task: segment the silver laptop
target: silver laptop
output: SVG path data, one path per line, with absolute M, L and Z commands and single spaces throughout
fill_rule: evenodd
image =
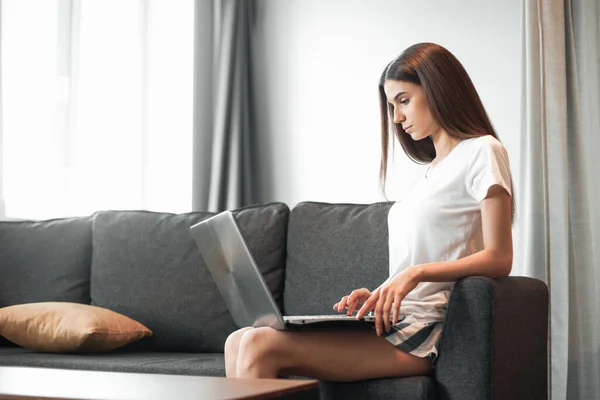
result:
M 234 216 L 230 211 L 226 211 L 190 227 L 190 231 L 235 323 L 240 327 L 254 326 L 255 327 L 268 326 L 278 330 L 302 327 L 346 326 L 373 325 L 375 318 L 371 313 L 358 321 L 355 316 L 338 315 L 282 316 L 268 287 L 247 245 Z M 336 302 L 332 298 L 332 305 Z

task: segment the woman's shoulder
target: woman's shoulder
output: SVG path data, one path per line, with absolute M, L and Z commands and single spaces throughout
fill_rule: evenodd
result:
M 506 153 L 506 150 L 504 146 L 497 138 L 489 134 L 484 135 L 466 139 L 464 140 L 466 145 L 470 148 L 470 153 L 474 155 L 491 152 L 494 153 Z
M 471 143 L 470 148 L 465 156 L 465 159 L 468 166 L 469 176 L 479 173 L 486 170 L 496 170 L 509 171 L 510 166 L 508 153 L 502 143 L 495 137 L 490 134 L 468 139 Z
M 490 134 L 486 134 L 482 135 L 467 139 L 464 139 L 465 141 L 470 142 L 472 146 L 485 147 L 504 147 L 502 144 L 497 138 Z

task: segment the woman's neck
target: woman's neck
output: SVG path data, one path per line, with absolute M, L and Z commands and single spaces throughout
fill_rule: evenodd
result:
M 440 162 L 444 158 L 448 155 L 461 140 L 462 139 L 452 137 L 444 131 L 441 131 L 435 135 L 431 135 L 436 153 L 436 157 L 432 162 L 432 164 Z

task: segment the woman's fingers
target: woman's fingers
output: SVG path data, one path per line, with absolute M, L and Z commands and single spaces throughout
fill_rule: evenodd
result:
M 355 290 L 348 296 L 347 315 L 351 315 L 359 304 L 371 294 L 367 289 L 363 288 Z
M 357 297 L 362 298 L 367 297 L 371 294 L 369 290 L 365 288 L 361 288 L 353 291 L 351 294 L 352 297 Z
M 390 332 L 390 323 L 391 317 L 390 313 L 392 308 L 392 304 L 394 300 L 394 296 L 390 294 L 388 294 L 387 298 L 386 298 L 383 306 L 382 315 L 383 324 L 386 332 Z
M 344 312 L 344 311 L 347 306 L 348 300 L 348 296 L 344 296 L 341 301 L 339 307 L 339 312 Z
M 393 312 L 392 318 L 392 322 L 394 325 L 398 323 L 399 313 L 402 297 L 398 294 L 397 293 L 394 297 L 394 302 L 392 306 Z
M 340 301 L 333 306 L 333 309 L 339 312 L 343 312 L 347 304 L 347 302 L 348 296 L 344 296 Z
M 351 315 L 359 304 L 370 296 L 370 292 L 367 288 L 355 289 L 357 290 L 352 291 L 350 295 L 342 297 L 340 301 L 333 306 L 333 310 L 334 309 L 340 312 L 344 312 L 344 309 L 348 309 L 346 310 L 347 315 Z
M 369 311 L 374 310 L 375 316 L 375 326 L 378 337 L 382 334 L 384 329 L 389 332 L 392 324 L 397 324 L 400 314 L 400 307 L 403 297 L 400 292 L 384 287 L 371 293 L 367 289 L 363 288 L 354 290 L 350 295 L 343 297 L 341 301 L 335 304 L 334 308 L 341 312 L 346 308 L 347 310 L 347 315 L 351 315 L 363 300 L 366 300 L 355 315 L 357 319 L 363 318 Z
M 356 300 L 349 300 L 347 304 L 347 315 L 352 315 L 355 309 L 358 304 L 358 301 Z
M 380 296 L 375 307 L 375 325 L 377 334 L 379 337 L 382 333 L 382 325 L 383 309 L 385 302 L 387 298 L 387 293 L 383 292 Z
M 374 291 L 370 296 L 365 302 L 362 306 L 357 313 L 356 318 L 359 319 L 363 318 L 366 314 L 368 312 L 374 309 L 375 305 L 376 305 L 380 295 L 378 291 Z

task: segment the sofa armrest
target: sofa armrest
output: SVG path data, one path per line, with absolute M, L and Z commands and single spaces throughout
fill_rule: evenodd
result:
M 495 399 L 547 399 L 547 346 L 548 324 L 548 290 L 545 283 L 537 279 L 522 277 L 495 279 L 477 276 L 462 279 L 457 282 L 451 294 L 445 322 L 445 329 L 440 343 L 439 354 L 435 370 L 440 399 Z

